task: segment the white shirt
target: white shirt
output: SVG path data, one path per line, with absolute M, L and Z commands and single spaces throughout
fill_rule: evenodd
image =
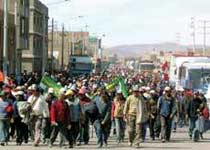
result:
M 49 116 L 49 110 L 47 102 L 45 100 L 44 96 L 34 97 L 36 96 L 32 95 L 28 98 L 28 101 L 31 105 L 35 99 L 36 101 L 34 105 L 33 103 L 33 107 L 32 109 L 35 114 L 35 115 L 39 116 L 43 116 L 44 118 L 48 118 Z

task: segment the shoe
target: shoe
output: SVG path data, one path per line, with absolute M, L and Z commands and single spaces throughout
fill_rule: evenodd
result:
M 53 146 L 50 142 L 48 145 L 49 148 L 52 148 Z
M 38 147 L 38 145 L 39 144 L 35 143 L 34 142 L 33 147 Z
M 165 139 L 162 139 L 162 143 L 165 143 Z
M 5 146 L 5 143 L 3 142 L 1 143 L 0 144 L 1 146 Z
M 70 145 L 69 147 L 70 149 L 74 148 L 73 145 Z
M 139 148 L 140 146 L 139 142 L 138 144 L 137 142 L 135 145 L 135 148 Z
M 128 145 L 129 146 L 131 147 L 133 144 L 134 143 L 129 142 Z
M 102 144 L 98 144 L 97 148 L 102 148 Z
M 77 146 L 81 146 L 81 142 L 80 141 L 77 145 Z

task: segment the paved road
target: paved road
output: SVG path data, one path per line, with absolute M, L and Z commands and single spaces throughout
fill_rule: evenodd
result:
M 195 142 L 190 141 L 187 135 L 187 129 L 178 129 L 177 133 L 172 133 L 172 137 L 171 142 L 167 143 L 161 143 L 160 140 L 154 141 L 156 142 L 151 142 L 148 140 L 144 143 L 141 144 L 140 149 L 145 150 L 210 150 L 210 132 L 204 134 L 204 137 L 205 139 L 201 141 L 195 143 Z M 0 150 L 47 150 L 49 149 L 48 146 L 44 145 L 40 145 L 39 147 L 32 147 L 29 143 L 28 145 L 16 146 L 14 142 L 10 143 L 9 144 L 9 145 L 4 147 L 0 147 Z M 128 146 L 127 142 L 124 143 L 120 145 L 117 145 L 114 139 L 114 137 L 111 137 L 109 141 L 109 144 L 107 148 L 105 148 L 103 149 L 124 150 L 135 149 Z M 89 149 L 92 150 L 96 149 L 95 138 L 92 138 L 89 145 L 83 145 L 79 147 L 76 147 L 73 149 L 78 150 L 85 150 Z M 53 150 L 60 149 L 59 147 L 55 145 L 55 147 L 51 148 Z

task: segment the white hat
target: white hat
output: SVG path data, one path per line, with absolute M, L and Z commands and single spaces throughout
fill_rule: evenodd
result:
M 28 90 L 32 90 L 32 86 L 30 86 L 29 85 Z
M 71 90 L 76 91 L 77 90 L 76 85 L 77 84 L 73 84 L 70 89 Z
M 152 89 L 150 87 L 146 87 L 145 89 L 146 91 L 150 91 Z
M 54 93 L 54 89 L 53 88 L 49 88 L 48 91 L 48 93 L 53 94 Z
M 15 93 L 15 96 L 22 95 L 24 95 L 24 92 L 23 91 L 19 91 Z
M 61 88 L 59 92 L 61 96 L 62 95 L 65 94 L 66 90 L 65 88 Z
M 152 97 L 147 93 L 144 93 L 143 96 L 148 99 Z
M 22 90 L 23 89 L 22 86 L 17 86 L 15 90 L 18 91 Z
M 38 86 L 36 84 L 32 84 L 31 89 L 32 90 L 38 90 Z
M 151 90 L 150 93 L 150 94 L 154 94 L 155 92 L 155 90 Z
M 120 90 L 119 88 L 117 91 L 117 94 L 121 94 L 122 92 L 121 88 Z
M 135 91 L 139 91 L 139 87 L 136 85 L 134 86 L 133 86 L 132 90 Z
M 168 87 L 165 87 L 164 91 L 170 91 L 171 89 L 171 88 L 167 86 Z

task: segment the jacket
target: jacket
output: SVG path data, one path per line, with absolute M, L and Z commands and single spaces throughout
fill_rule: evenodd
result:
M 51 109 L 50 116 L 51 114 L 51 122 L 63 123 L 64 124 L 68 125 L 70 124 L 70 120 L 69 111 L 68 105 L 65 101 L 61 100 L 60 100 L 56 101 L 56 102 L 52 104 Z
M 161 116 L 165 117 L 169 117 L 170 115 L 174 116 L 176 113 L 176 107 L 174 98 L 170 96 L 171 97 L 167 97 L 166 95 L 164 95 L 160 97 L 158 101 L 158 109 L 160 113 Z
M 135 97 L 134 95 L 131 95 L 127 98 L 124 109 L 124 113 L 122 114 L 127 115 L 136 116 L 137 114 L 137 109 L 138 105 L 139 97 Z
M 0 101 L 0 120 L 9 119 L 12 115 L 13 111 L 13 107 L 12 106 L 9 102 L 5 101 Z

